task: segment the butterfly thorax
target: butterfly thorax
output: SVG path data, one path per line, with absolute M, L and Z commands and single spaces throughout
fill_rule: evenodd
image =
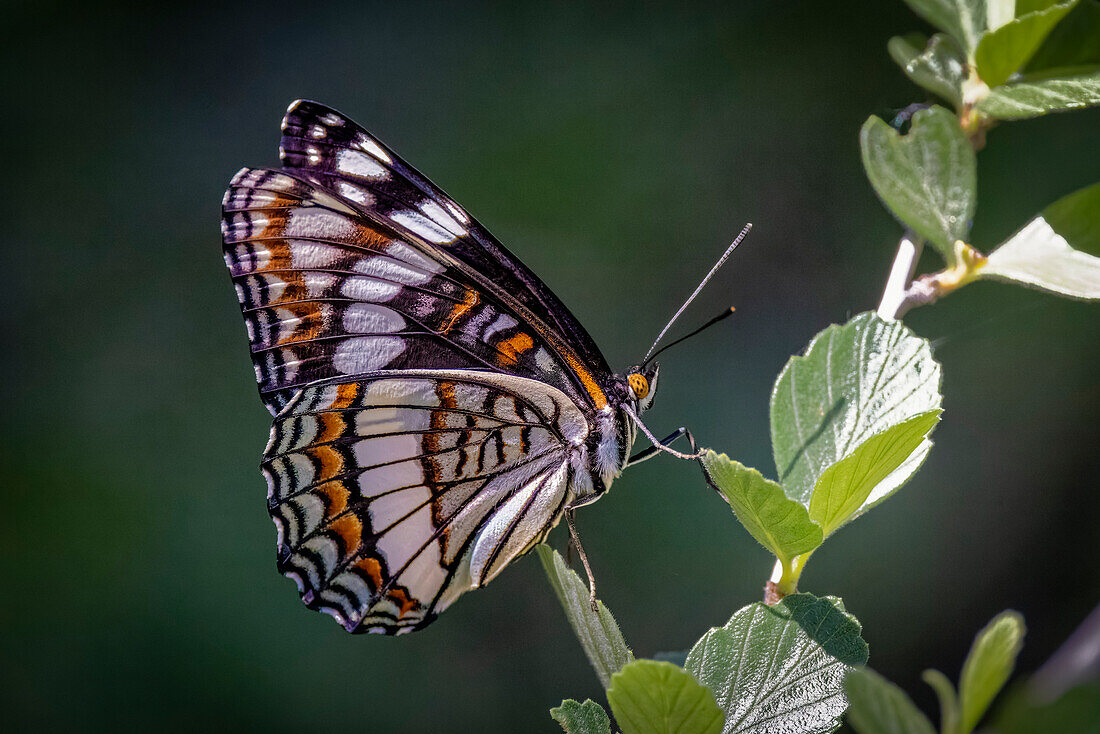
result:
M 590 477 L 577 480 L 574 485 L 574 499 L 570 506 L 575 508 L 593 502 L 609 490 L 612 483 L 622 472 L 628 463 L 631 450 L 637 434 L 637 426 L 627 407 L 637 416 L 652 405 L 660 366 L 655 364 L 647 368 L 633 367 L 624 374 L 614 374 L 606 388 L 609 403 L 597 413 L 594 428 L 586 444 Z

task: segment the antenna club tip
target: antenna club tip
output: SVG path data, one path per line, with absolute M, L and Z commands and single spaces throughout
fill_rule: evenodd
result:
M 736 307 L 731 305 L 729 308 L 729 312 L 732 313 L 736 311 Z

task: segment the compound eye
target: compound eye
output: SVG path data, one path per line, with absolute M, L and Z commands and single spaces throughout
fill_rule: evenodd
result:
M 648 381 L 641 373 L 633 373 L 628 376 L 628 383 L 637 399 L 643 399 L 649 394 L 650 388 Z

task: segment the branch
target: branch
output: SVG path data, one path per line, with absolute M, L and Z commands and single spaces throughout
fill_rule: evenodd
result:
M 912 304 L 907 305 L 907 294 L 923 245 L 923 240 L 917 237 L 912 231 L 907 229 L 899 242 L 897 251 L 877 312 L 880 318 L 887 320 L 897 320 L 910 308 Z
M 879 317 L 885 320 L 897 320 L 913 307 L 932 303 L 942 297 L 975 280 L 986 263 L 986 256 L 960 240 L 954 244 L 954 264 L 941 271 L 911 279 L 924 242 L 907 229 L 899 243 L 898 249 L 878 310 Z

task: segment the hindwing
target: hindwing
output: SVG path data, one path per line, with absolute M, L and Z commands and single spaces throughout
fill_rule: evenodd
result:
M 535 380 L 483 372 L 407 370 L 357 375 L 352 381 L 319 383 L 303 389 L 275 420 L 262 466 L 269 485 L 269 510 L 279 530 L 279 570 L 295 580 L 305 604 L 333 615 L 348 631 L 400 633 L 423 627 L 462 593 L 487 583 L 509 562 L 541 540 L 556 523 L 573 495 L 571 487 L 586 480 L 585 467 L 573 466 L 572 451 L 590 432 L 586 417 L 563 392 Z

